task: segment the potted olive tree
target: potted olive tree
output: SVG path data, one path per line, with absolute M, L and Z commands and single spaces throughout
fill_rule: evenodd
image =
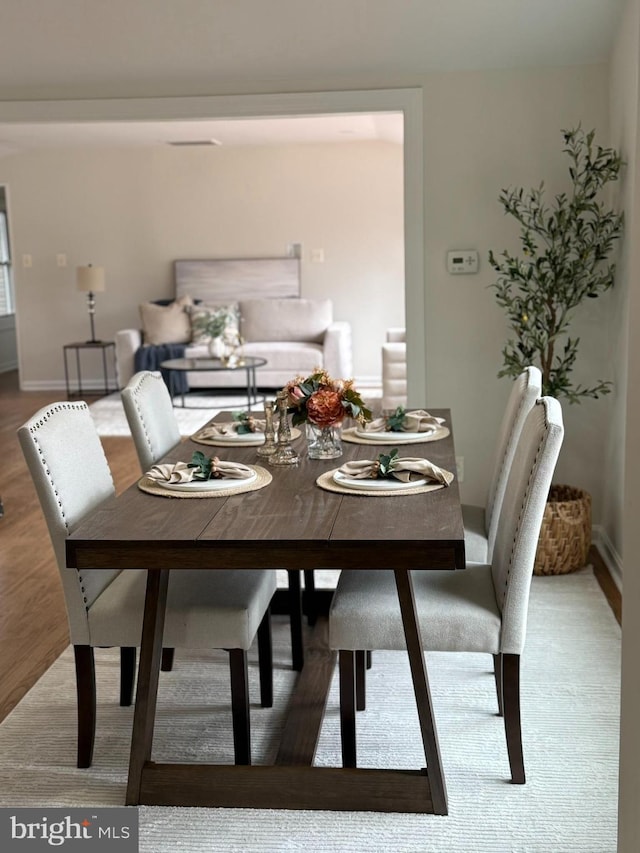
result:
M 542 372 L 543 393 L 575 404 L 586 398 L 597 398 L 611 390 L 611 381 L 600 379 L 586 386 L 574 382 L 572 374 L 581 338 L 570 336 L 570 326 L 575 311 L 585 299 L 594 299 L 614 285 L 615 265 L 608 261 L 614 243 L 622 234 L 623 214 L 607 209 L 599 197 L 605 186 L 618 178 L 623 163 L 617 151 L 594 145 L 595 131 L 585 132 L 580 126 L 571 130 L 563 130 L 564 150 L 569 159 L 570 190 L 555 195 L 552 201 L 546 201 L 544 183 L 526 192 L 521 188 L 503 189 L 498 198 L 505 212 L 514 218 L 520 226 L 521 253 L 513 254 L 506 250 L 497 257 L 490 251 L 488 260 L 498 275 L 494 288 L 497 302 L 507 313 L 511 335 L 502 350 L 503 366 L 497 375 L 516 377 L 527 365 L 536 364 Z M 574 570 L 584 564 L 590 543 L 590 495 L 567 486 L 552 486 L 536 560 L 536 572 L 548 574 Z

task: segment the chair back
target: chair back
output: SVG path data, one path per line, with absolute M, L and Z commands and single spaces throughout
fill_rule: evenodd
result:
M 156 371 L 140 371 L 133 376 L 121 393 L 123 405 L 143 474 L 173 447 L 182 440 L 168 389 L 160 373 Z
M 543 397 L 536 402 L 525 420 L 509 475 L 499 521 L 492 563 L 492 573 L 497 603 L 502 615 L 501 648 L 502 653 L 520 654 L 524 645 L 529 595 L 538 541 L 545 508 L 564 433 L 561 406 L 555 398 Z
M 542 373 L 536 366 L 528 366 L 514 381 L 502 420 L 494 457 L 494 465 L 485 508 L 485 531 L 487 535 L 487 561 L 491 562 L 499 518 L 510 470 L 522 428 L 528 414 L 536 401 L 542 395 Z
M 115 494 L 111 473 L 92 417 L 85 402 L 59 402 L 40 409 L 33 417 L 18 429 L 19 440 L 45 516 L 62 580 L 72 644 L 89 644 L 87 610 L 100 594 L 120 572 L 116 570 L 93 570 L 84 574 L 75 569 L 68 569 L 66 564 L 65 539 L 90 511 Z

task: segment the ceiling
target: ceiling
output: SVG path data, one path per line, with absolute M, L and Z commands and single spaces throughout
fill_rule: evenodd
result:
M 348 142 L 368 140 L 378 140 L 401 144 L 403 140 L 403 116 L 399 113 L 351 113 L 335 115 L 293 116 L 287 117 L 200 121 L 101 122 L 28 124 L 0 124 L 0 155 L 31 149 L 77 146 L 119 146 L 136 147 L 162 144 L 189 145 L 222 145 L 229 146 Z
M 607 63 L 624 0 L 320 0 L 111 0 L 2 0 L 2 24 L 0 28 L 0 101 L 176 96 L 290 90 L 315 88 L 340 89 L 346 80 L 352 88 L 398 85 L 420 85 L 422 75 L 441 72 Z M 77 144 L 150 144 L 215 138 L 225 145 L 364 139 L 402 140 L 401 117 L 381 114 L 189 123 L 97 123 L 74 125 L 0 123 L 0 154 L 42 146 Z

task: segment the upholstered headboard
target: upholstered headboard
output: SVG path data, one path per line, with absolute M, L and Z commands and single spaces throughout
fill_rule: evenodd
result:
M 267 258 L 214 259 L 192 260 L 175 260 L 174 265 L 176 298 L 186 294 L 209 303 L 220 303 L 231 302 L 252 298 L 284 298 L 300 296 L 300 258 L 282 257 Z

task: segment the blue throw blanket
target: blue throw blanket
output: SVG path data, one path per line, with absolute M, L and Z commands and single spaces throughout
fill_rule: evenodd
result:
M 186 349 L 186 344 L 165 344 L 163 345 L 148 345 L 138 348 L 134 356 L 134 363 L 135 373 L 144 370 L 160 371 L 167 386 L 173 394 L 183 394 L 189 391 L 186 371 L 172 371 L 160 369 L 159 365 L 166 360 L 183 357 Z

